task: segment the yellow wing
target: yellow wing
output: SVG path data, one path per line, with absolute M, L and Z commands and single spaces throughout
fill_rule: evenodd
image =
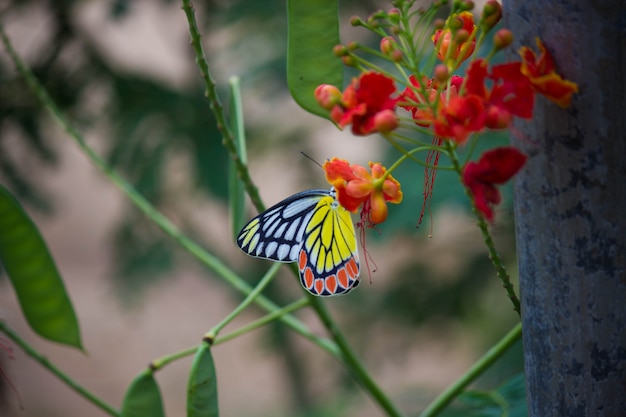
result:
M 304 241 L 299 253 L 298 262 L 301 282 L 305 289 L 315 295 L 329 296 L 347 293 L 358 285 L 360 268 L 356 234 L 349 212 L 340 205 L 335 198 L 333 189 L 330 196 L 322 198 L 316 206 L 305 230 Z

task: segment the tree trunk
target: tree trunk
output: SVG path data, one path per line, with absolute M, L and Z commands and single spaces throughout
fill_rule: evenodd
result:
M 564 110 L 541 97 L 536 100 L 533 121 L 518 124 L 512 142 L 531 157 L 515 182 L 515 211 L 520 280 L 525 368 L 530 417 L 626 416 L 626 63 L 626 1 L 505 0 L 505 24 L 516 36 L 515 47 L 535 44 L 534 37 L 539 36 L 551 52 L 559 69 L 565 77 L 578 83 L 580 90 L 570 109 Z

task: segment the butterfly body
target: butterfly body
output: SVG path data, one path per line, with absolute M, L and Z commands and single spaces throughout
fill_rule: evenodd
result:
M 315 295 L 328 296 L 348 293 L 359 284 L 359 261 L 356 234 L 349 212 L 337 202 L 335 189 L 329 190 L 309 190 L 298 193 L 276 204 L 254 218 L 242 229 L 237 239 L 237 245 L 248 255 L 280 262 L 297 262 L 301 282 L 305 289 Z

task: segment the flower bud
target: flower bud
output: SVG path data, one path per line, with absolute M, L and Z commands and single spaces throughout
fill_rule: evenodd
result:
M 393 62 L 401 62 L 403 59 L 403 54 L 401 50 L 394 50 L 391 54 L 391 58 Z
M 332 85 L 328 84 L 320 84 L 315 90 L 314 95 L 317 101 L 321 107 L 327 110 L 331 110 L 336 104 L 340 103 L 342 95 L 341 91 L 336 87 Z
M 496 50 L 500 50 L 509 46 L 513 41 L 513 35 L 511 31 L 507 29 L 500 29 L 495 33 L 494 38 L 494 46 Z
M 348 53 L 348 49 L 343 45 L 339 44 L 340 45 L 336 45 L 333 49 L 333 54 L 338 57 L 342 57 Z
M 450 74 L 447 66 L 443 64 L 438 64 L 434 69 L 433 73 L 435 78 L 438 82 L 443 84 L 443 83 L 447 82 L 448 79 Z
M 395 23 L 399 22 L 400 18 L 400 10 L 397 8 L 391 8 L 387 14 L 388 17 L 391 22 Z
M 356 60 L 353 56 L 346 54 L 341 57 L 343 63 L 347 66 L 352 67 L 356 66 Z
M 396 46 L 394 37 L 389 36 L 385 36 L 387 37 L 382 38 L 380 44 L 380 48 L 381 52 L 385 55 L 389 55 L 390 53 L 394 51 Z
M 455 34 L 454 40 L 459 45 L 465 42 L 469 39 L 470 34 L 467 30 L 463 29 L 459 29 Z
M 471 0 L 467 0 L 462 2 L 461 9 L 465 11 L 473 10 L 473 9 L 475 6 L 474 2 Z
M 362 26 L 364 22 L 362 20 L 359 16 L 352 16 L 350 20 L 350 24 L 355 27 L 358 26 Z
M 378 10 L 372 14 L 372 16 L 378 19 L 385 19 L 388 17 L 388 13 L 385 11 L 381 9 Z
M 443 29 L 445 25 L 445 21 L 442 19 L 438 18 L 436 19 L 435 19 L 433 23 L 435 30 L 441 30 Z
M 373 14 L 369 16 L 367 20 L 367 24 L 371 29 L 375 29 L 378 28 L 379 24 L 378 19 L 375 15 L 376 14 Z
M 460 16 L 456 15 L 457 16 L 451 16 L 449 19 L 449 26 L 450 28 L 453 32 L 460 29 L 464 27 L 464 22 L 462 18 Z
M 488 0 L 485 4 L 483 8 L 481 19 L 481 26 L 487 31 L 493 28 L 500 20 L 502 16 L 502 5 L 496 0 Z
M 394 111 L 389 109 L 381 111 L 375 115 L 373 119 L 374 125 L 374 130 L 382 133 L 386 133 L 391 131 L 397 128 L 398 124 L 398 120 L 396 115 Z

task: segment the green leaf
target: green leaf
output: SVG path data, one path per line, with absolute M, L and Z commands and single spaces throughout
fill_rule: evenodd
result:
M 219 415 L 217 392 L 217 386 L 215 369 L 210 347 L 205 341 L 199 347 L 193 362 L 189 378 L 187 390 L 187 417 L 218 417 Z
M 151 371 L 147 369 L 139 374 L 131 383 L 125 395 L 122 406 L 122 417 L 142 417 L 146 416 L 155 417 L 165 417 L 160 391 Z
M 455 410 L 451 410 L 444 415 L 447 417 L 457 416 L 472 417 L 527 417 L 527 411 L 525 385 L 524 374 L 519 374 L 506 382 L 497 389 L 489 391 L 480 391 L 474 390 L 465 392 L 459 396 L 461 407 Z
M 343 65 L 341 60 L 333 54 L 333 48 L 340 43 L 339 35 L 338 0 L 287 0 L 288 26 L 287 79 L 289 89 L 295 101 L 305 110 L 325 118 L 329 117 L 328 111 L 324 110 L 315 100 L 314 91 L 319 84 L 331 84 L 341 89 L 343 85 Z
M 15 198 L 4 187 L 0 185 L 0 259 L 14 288 L 22 310 L 31 328 L 39 335 L 50 340 L 82 349 L 78 321 L 60 275 L 43 239 L 36 226 Z
M 229 115 L 229 124 L 234 136 L 238 156 L 243 163 L 247 164 L 246 143 L 241 94 L 239 80 L 237 77 L 232 77 L 229 81 L 230 91 L 229 104 L 230 102 Z M 244 187 L 238 175 L 234 161 L 230 157 L 229 162 L 229 207 L 233 240 L 235 240 L 245 223 L 245 192 Z

